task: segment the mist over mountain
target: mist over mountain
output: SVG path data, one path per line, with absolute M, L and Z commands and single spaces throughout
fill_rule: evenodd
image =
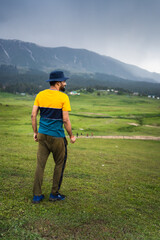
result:
M 124 63 L 113 58 L 101 55 L 94 52 L 83 49 L 74 49 L 66 47 L 62 47 L 52 48 L 40 46 L 33 43 L 24 42 L 19 40 L 10 40 L 0 39 L 0 65 L 15 65 L 18 69 L 27 70 L 31 68 L 49 73 L 51 71 L 55 69 L 62 69 L 68 71 L 72 73 L 85 73 L 90 74 L 100 73 L 114 76 L 123 79 L 135 81 L 151 82 L 152 83 L 160 82 L 160 74 L 156 73 L 152 73 L 146 70 L 140 68 L 136 66 Z

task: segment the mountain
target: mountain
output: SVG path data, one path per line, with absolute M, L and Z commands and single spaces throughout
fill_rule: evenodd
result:
M 127 64 L 112 58 L 98 54 L 94 52 L 83 49 L 74 49 L 66 47 L 60 47 L 54 48 L 44 47 L 37 45 L 33 43 L 24 42 L 19 40 L 10 40 L 0 39 L 0 65 L 4 64 L 9 65 L 14 65 L 18 68 L 24 69 L 28 69 L 30 68 L 40 70 L 48 73 L 49 72 L 55 69 L 61 69 L 69 71 L 73 73 L 102 73 L 115 76 L 124 79 L 138 81 L 152 82 L 153 83 L 160 82 L 160 74 L 156 73 L 152 73 L 146 70 L 140 68 L 136 66 Z

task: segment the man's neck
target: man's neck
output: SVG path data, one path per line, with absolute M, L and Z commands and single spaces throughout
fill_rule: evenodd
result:
M 59 90 L 58 86 L 50 86 L 50 90 L 55 90 L 59 91 Z

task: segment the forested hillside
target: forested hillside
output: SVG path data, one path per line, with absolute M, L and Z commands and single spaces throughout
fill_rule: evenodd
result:
M 102 89 L 100 90 L 111 88 L 117 89 L 120 93 L 127 92 L 137 92 L 143 95 L 153 95 L 160 96 L 160 83 L 140 82 L 127 80 L 110 75 L 97 73 L 93 74 L 83 74 L 85 73 L 74 74 L 68 71 L 64 71 L 66 76 L 69 76 L 70 79 L 67 82 L 67 88 L 70 92 L 70 90 L 75 90 L 83 88 L 89 88 Z M 25 72 L 11 65 L 0 65 L 0 87 L 1 91 L 16 93 L 16 92 L 34 94 L 48 87 L 50 85 L 45 81 L 48 79 L 49 73 L 47 73 L 33 69 L 29 69 L 29 70 Z

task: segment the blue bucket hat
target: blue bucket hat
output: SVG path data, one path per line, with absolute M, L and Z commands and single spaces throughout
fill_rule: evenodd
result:
M 61 71 L 54 71 L 50 73 L 50 77 L 47 81 L 46 79 L 46 82 L 59 81 L 65 81 L 70 78 L 65 77 L 63 72 Z

